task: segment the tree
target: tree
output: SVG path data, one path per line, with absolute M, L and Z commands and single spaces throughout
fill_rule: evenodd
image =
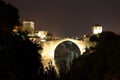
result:
M 19 25 L 20 24 L 19 19 L 18 9 L 9 4 L 5 3 L 4 1 L 0 0 L 0 28 L 1 26 L 0 30 L 0 34 L 6 33 L 12 31 L 12 30 L 15 25 Z
M 38 52 L 39 49 L 41 49 L 41 47 L 39 47 L 35 44 L 33 44 L 23 32 L 13 32 L 13 28 L 20 25 L 19 18 L 18 9 L 16 8 L 12 5 L 1 0 L 0 1 L 0 80 L 36 80 L 40 77 L 39 76 L 43 74 L 43 66 L 41 62 L 41 56 Z
M 118 35 L 112 32 L 107 31 L 105 32 L 101 32 L 103 33 L 99 34 L 99 37 L 92 36 L 92 41 L 96 41 L 97 43 L 97 44 L 94 49 L 94 52 L 90 54 L 86 55 L 83 55 L 74 60 L 72 66 L 72 73 L 75 79 L 76 80 L 109 80 L 107 79 L 112 80 L 120 80 L 120 62 L 119 64 L 120 58 L 119 59 L 120 53 L 120 49 L 119 51 L 120 45 L 120 35 Z
M 49 61 L 48 63 L 48 67 L 47 65 L 44 72 L 44 80 L 59 80 L 58 77 L 57 72 L 53 64 L 52 65 L 52 61 Z

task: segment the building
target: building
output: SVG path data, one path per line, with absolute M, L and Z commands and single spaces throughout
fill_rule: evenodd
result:
M 102 33 L 102 26 L 98 24 L 96 26 L 95 24 L 92 28 L 92 30 L 93 34 L 97 34 Z
M 23 21 L 23 31 L 28 33 L 29 34 L 33 34 L 34 32 L 34 22 L 32 21 Z
M 47 35 L 48 32 L 46 31 L 40 31 L 39 30 L 38 35 L 41 39 L 41 41 L 46 41 Z

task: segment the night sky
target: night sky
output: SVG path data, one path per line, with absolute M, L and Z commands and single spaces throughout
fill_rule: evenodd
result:
M 93 31 L 91 31 L 91 27 L 95 24 L 99 24 L 103 26 L 103 30 L 106 31 L 110 31 L 120 34 L 120 0 L 4 0 L 12 4 L 18 8 L 19 10 L 20 18 L 21 22 L 24 20 L 31 20 L 35 22 L 35 28 L 40 30 L 44 30 L 49 32 L 56 36 L 68 36 L 68 37 L 72 36 L 76 36 L 81 37 L 85 34 L 89 34 Z

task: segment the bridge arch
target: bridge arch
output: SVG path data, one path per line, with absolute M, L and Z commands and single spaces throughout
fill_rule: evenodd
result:
M 54 53 L 54 58 L 55 60 L 61 57 L 61 58 L 66 57 L 68 57 L 68 55 L 70 59 L 71 58 L 71 59 L 75 57 L 77 57 L 81 55 L 81 52 L 78 46 L 74 43 L 68 40 L 67 40 L 65 41 L 64 41 L 59 44 L 58 45 L 55 50 Z M 71 56 L 72 57 L 70 57 L 70 56 Z
M 67 38 L 62 40 L 61 40 L 56 43 L 56 45 L 54 45 L 53 52 L 52 51 L 53 55 L 54 63 L 56 67 L 58 70 L 59 72 L 60 67 L 61 67 L 65 68 L 66 66 L 66 72 L 68 68 L 69 71 L 70 67 L 70 62 L 71 64 L 73 60 L 75 57 L 79 57 L 78 56 L 83 54 L 82 49 L 82 48 L 81 44 L 79 40 L 76 40 Z M 68 45 L 70 45 L 73 47 L 71 48 L 76 48 L 76 50 L 71 49 Z M 67 43 L 67 47 L 66 45 Z M 70 41 L 70 44 L 69 43 Z M 72 45 L 71 44 L 72 42 Z
M 66 41 L 69 41 L 73 43 L 79 48 L 80 54 L 81 55 L 82 55 L 84 51 L 82 50 L 83 46 L 81 45 L 79 44 L 81 44 L 80 41 L 75 40 L 73 39 L 67 38 L 62 40 L 61 40 L 58 42 L 56 44 L 53 48 L 52 54 L 54 57 L 55 51 L 55 50 L 59 44 L 60 44 Z

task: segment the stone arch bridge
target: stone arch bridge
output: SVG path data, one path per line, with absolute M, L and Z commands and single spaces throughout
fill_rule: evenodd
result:
M 55 65 L 54 61 L 55 62 L 54 60 L 55 52 L 56 47 L 63 42 L 68 41 L 72 42 L 72 43 L 76 44 L 79 49 L 81 53 L 82 56 L 83 52 L 85 52 L 85 47 L 86 49 L 84 42 L 79 40 L 69 38 L 65 38 L 65 39 L 56 40 L 52 41 L 46 41 L 41 43 L 41 45 L 43 49 L 41 53 L 42 57 L 43 65 L 46 66 L 47 66 L 49 61 L 52 61 L 54 66 Z

